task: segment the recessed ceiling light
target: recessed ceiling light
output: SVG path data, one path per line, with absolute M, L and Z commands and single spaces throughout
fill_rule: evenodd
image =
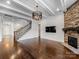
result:
M 60 11 L 60 9 L 58 8 L 55 10 Z
M 5 2 L 8 4 L 12 4 L 11 3 L 9 0 Z

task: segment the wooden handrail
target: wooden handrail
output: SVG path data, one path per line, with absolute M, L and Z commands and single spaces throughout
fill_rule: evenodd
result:
M 28 31 L 31 29 L 31 22 L 32 24 L 31 20 L 29 23 L 16 31 L 14 31 L 15 33 L 16 40 L 17 40 L 22 36 Z

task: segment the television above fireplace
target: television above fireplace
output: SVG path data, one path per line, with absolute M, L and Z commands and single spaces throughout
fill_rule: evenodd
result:
M 77 38 L 69 36 L 68 37 L 68 44 L 77 49 L 78 47 Z

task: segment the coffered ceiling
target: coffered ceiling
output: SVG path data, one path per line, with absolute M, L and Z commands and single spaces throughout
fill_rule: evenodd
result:
M 64 10 L 65 12 L 67 8 L 75 2 L 78 0 L 0 0 L 0 12 L 3 13 L 16 16 L 18 17 L 27 19 L 31 19 L 32 10 L 33 12 L 35 9 L 36 4 L 38 3 L 39 7 L 39 10 L 42 11 L 43 15 L 43 19 L 44 18 L 52 16 L 57 16 L 55 15 L 60 14 L 64 12 Z

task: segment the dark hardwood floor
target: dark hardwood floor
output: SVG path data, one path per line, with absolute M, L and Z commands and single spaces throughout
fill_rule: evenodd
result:
M 61 43 L 54 41 L 43 39 L 42 38 L 41 46 L 38 45 L 38 41 L 37 40 L 39 39 L 36 38 L 32 38 L 34 39 L 23 40 L 18 42 L 17 44 L 17 48 L 15 49 L 16 48 L 9 49 L 11 50 L 6 49 L 3 47 L 2 46 L 0 43 L 0 59 L 79 59 L 79 56 L 74 54 L 74 53 L 69 50 L 62 45 Z M 40 50 L 40 52 L 38 51 Z M 39 48 L 40 46 L 40 49 Z

